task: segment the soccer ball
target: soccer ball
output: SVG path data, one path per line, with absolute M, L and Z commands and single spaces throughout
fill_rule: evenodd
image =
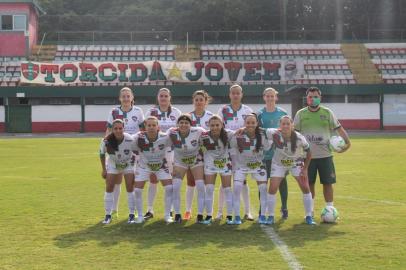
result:
M 336 208 L 332 206 L 326 206 L 321 212 L 321 218 L 322 222 L 327 223 L 335 223 L 338 218 L 338 212 Z
M 338 152 L 342 150 L 344 148 L 345 144 L 345 143 L 344 139 L 340 136 L 332 136 L 329 141 L 330 146 L 333 151 Z

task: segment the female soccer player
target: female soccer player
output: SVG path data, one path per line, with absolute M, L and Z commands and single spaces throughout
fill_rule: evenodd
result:
M 229 92 L 230 104 L 222 106 L 217 114 L 222 118 L 226 128 L 234 131 L 240 128 L 244 127 L 244 120 L 247 115 L 253 112 L 251 108 L 243 104 L 242 103 L 243 92 L 240 85 L 235 84 L 230 87 Z M 250 210 L 249 187 L 245 181 L 242 190 L 242 196 L 244 201 L 245 207 L 245 213 L 244 218 L 248 220 L 254 220 Z M 217 219 L 222 219 L 222 211 L 224 207 L 224 194 L 222 188 L 220 187 L 218 208 Z M 230 153 L 232 162 L 234 163 L 235 157 L 234 158 L 235 152 L 234 154 L 233 149 Z M 235 168 L 235 166 L 232 167 Z
M 224 128 L 224 125 L 220 117 L 215 115 L 210 118 L 208 123 L 209 127 L 209 131 L 202 134 L 200 142 L 204 153 L 204 169 L 206 193 L 205 194 L 205 206 L 207 214 L 203 224 L 210 224 L 212 221 L 213 203 L 214 195 L 214 187 L 217 174 L 219 174 L 221 178 L 221 185 L 224 192 L 227 209 L 227 215 L 226 220 L 227 224 L 232 224 L 232 194 L 231 185 L 232 167 L 229 152 L 229 140 L 233 137 L 233 132 L 229 130 L 227 132 Z
M 180 192 L 182 180 L 188 169 L 190 169 L 196 183 L 198 204 L 198 209 L 197 222 L 203 222 L 204 201 L 205 189 L 203 177 L 203 159 L 200 150 L 199 142 L 201 135 L 205 130 L 200 127 L 191 127 L 192 120 L 189 114 L 182 114 L 177 120 L 178 127 L 169 129 L 168 131 L 174 150 L 174 166 L 173 189 L 173 205 L 175 213 L 175 222 L 180 223 L 182 218 L 180 212 Z
M 268 206 L 269 216 L 265 224 L 274 224 L 276 193 L 282 180 L 289 171 L 296 180 L 303 194 L 303 202 L 306 216 L 305 220 L 307 224 L 311 225 L 315 224 L 312 217 L 312 197 L 309 186 L 308 179 L 308 169 L 311 159 L 310 146 L 304 136 L 294 130 L 293 121 L 289 116 L 283 116 L 280 120 L 280 129 L 267 129 L 266 132 L 269 139 L 272 140 L 275 151 L 272 161 L 271 176 L 271 180 L 268 192 Z M 265 217 L 261 215 L 260 219 L 262 224 Z
M 100 158 L 102 169 L 102 176 L 106 181 L 106 190 L 104 199 L 105 207 L 105 219 L 103 220 L 103 224 L 109 224 L 112 219 L 112 211 L 114 208 L 114 194 L 113 194 L 115 183 L 121 178 L 124 173 L 128 197 L 129 216 L 128 223 L 135 223 L 134 212 L 134 165 L 135 157 L 133 153 L 133 137 L 127 133 L 124 133 L 124 122 L 120 119 L 115 119 L 112 123 L 112 132 L 108 135 L 105 138 L 102 142 L 100 148 Z
M 211 102 L 211 98 L 206 91 L 202 90 L 198 90 L 193 93 L 192 98 L 194 107 L 194 111 L 190 113 L 192 120 L 192 126 L 205 128 L 203 129 L 208 130 L 208 124 L 209 120 L 214 114 L 206 110 L 207 105 Z M 184 216 L 184 220 L 190 220 L 191 216 L 191 211 L 194 194 L 195 186 L 195 181 L 192 174 L 190 170 L 188 170 L 187 175 L 186 201 L 186 210 Z
M 112 124 L 115 119 L 119 119 L 123 120 L 124 126 L 124 132 L 130 134 L 134 134 L 138 132 L 144 121 L 144 117 L 142 109 L 138 107 L 134 106 L 134 96 L 132 91 L 129 87 L 125 87 L 120 90 L 119 96 L 120 106 L 113 108 L 110 113 L 108 117 L 107 123 L 106 136 L 111 132 Z M 118 208 L 119 198 L 121 190 L 122 177 L 117 177 L 114 188 L 114 200 L 113 211 L 118 214 Z
M 181 115 L 181 111 L 171 105 L 171 93 L 169 89 L 165 88 L 160 88 L 157 94 L 157 105 L 151 108 L 146 112 L 145 117 L 153 116 L 157 118 L 159 122 L 160 131 L 165 132 L 172 127 L 176 127 L 178 117 Z M 153 212 L 154 214 L 153 205 L 157 191 L 157 180 L 153 174 L 150 180 L 148 192 L 148 208 L 147 212 L 143 218 L 148 219 L 153 218 Z M 166 157 L 170 171 L 172 174 L 173 162 L 173 152 L 170 147 L 167 151 L 167 157 Z
M 266 105 L 261 109 L 259 110 L 258 115 L 259 124 L 261 128 L 278 128 L 280 124 L 280 118 L 285 115 L 287 115 L 286 111 L 276 105 L 278 98 L 278 92 L 273 88 L 266 88 L 263 92 L 263 99 Z M 279 191 L 281 199 L 281 212 L 283 220 L 288 218 L 287 200 L 288 198 L 288 187 L 286 177 L 280 182 Z M 267 150 L 264 157 L 267 173 L 267 178 L 270 179 L 270 173 L 271 169 L 272 159 L 274 152 L 272 148 L 268 152 Z
M 166 158 L 167 147 L 171 145 L 171 142 L 167 134 L 159 131 L 159 122 L 157 118 L 153 116 L 148 116 L 145 121 L 145 131 L 138 132 L 134 137 L 134 147 L 139 153 L 140 157 L 137 163 L 137 168 L 135 176 L 135 203 L 138 213 L 138 217 L 135 223 L 140 223 L 144 222 L 143 211 L 143 200 L 142 196 L 145 182 L 150 179 L 151 174 L 155 175 L 157 180 L 160 180 L 165 190 L 165 211 L 164 218 L 167 223 L 174 222 L 170 216 L 170 211 L 172 200 L 172 178 Z
M 252 113 L 245 117 L 245 127 L 242 132 L 232 137 L 230 144 L 231 148 L 235 151 L 234 174 L 234 186 L 233 195 L 234 217 L 233 224 L 237 225 L 241 224 L 240 211 L 240 198 L 241 190 L 248 174 L 257 181 L 260 197 L 261 213 L 259 221 L 262 224 L 266 222 L 264 214 L 266 209 L 267 195 L 267 178 L 265 166 L 263 162 L 264 152 L 268 150 L 271 146 L 269 140 L 267 140 L 265 132 L 259 126 L 256 114 Z

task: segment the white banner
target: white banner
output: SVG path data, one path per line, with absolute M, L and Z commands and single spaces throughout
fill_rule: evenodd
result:
M 302 60 L 296 61 L 291 60 L 287 61 L 197 61 L 193 62 L 159 61 L 135 62 L 83 62 L 53 63 L 23 62 L 21 65 L 21 83 L 29 84 L 52 85 L 62 85 L 70 83 L 93 83 L 107 82 L 111 83 L 120 82 L 151 82 L 162 81 L 185 82 L 229 82 L 276 81 L 286 81 L 304 78 L 304 64 Z

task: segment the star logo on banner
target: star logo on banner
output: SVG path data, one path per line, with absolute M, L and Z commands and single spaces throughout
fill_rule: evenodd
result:
M 171 69 L 167 70 L 169 71 L 168 78 L 168 79 L 173 78 L 177 78 L 181 80 L 184 80 L 182 76 L 182 72 L 176 65 L 176 63 L 174 63 Z

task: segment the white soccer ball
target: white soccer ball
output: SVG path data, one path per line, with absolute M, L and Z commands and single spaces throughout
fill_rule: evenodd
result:
M 334 223 L 337 221 L 338 217 L 338 212 L 336 208 L 332 206 L 325 206 L 321 212 L 321 221 L 325 223 Z
M 346 144 L 344 140 L 341 136 L 332 136 L 329 141 L 330 146 L 333 151 L 338 152 L 342 150 L 345 146 Z

